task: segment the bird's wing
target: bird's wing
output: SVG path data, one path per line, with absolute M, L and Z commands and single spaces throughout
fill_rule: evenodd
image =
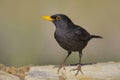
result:
M 79 26 L 76 26 L 76 28 L 74 28 L 74 32 L 77 39 L 81 40 L 85 40 L 84 41 L 89 39 L 90 35 L 85 29 Z

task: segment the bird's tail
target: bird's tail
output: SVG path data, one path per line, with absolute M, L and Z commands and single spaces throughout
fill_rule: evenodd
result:
M 103 38 L 103 37 L 95 35 L 92 35 L 91 34 L 90 39 L 95 38 Z

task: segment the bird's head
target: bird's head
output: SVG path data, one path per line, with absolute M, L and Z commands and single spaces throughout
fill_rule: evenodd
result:
M 74 24 L 72 22 L 66 15 L 62 14 L 54 14 L 56 15 L 48 16 L 43 16 L 43 19 L 51 21 L 57 26 L 55 27 L 63 26 L 65 26 L 63 27 L 68 26 Z

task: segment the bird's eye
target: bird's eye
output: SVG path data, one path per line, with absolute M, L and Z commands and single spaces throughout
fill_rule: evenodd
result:
M 58 16 L 57 15 L 56 20 L 61 20 L 61 18 L 62 17 Z

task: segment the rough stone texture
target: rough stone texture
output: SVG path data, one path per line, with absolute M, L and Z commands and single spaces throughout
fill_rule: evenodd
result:
M 10 74 L 3 71 L 0 71 L 0 80 L 20 80 L 20 78 L 16 76 Z
M 0 70 L 1 72 L 0 73 L 1 73 L 0 78 L 4 76 L 4 77 L 7 76 L 8 73 L 9 73 L 9 76 L 13 76 L 13 75 L 19 77 L 20 79 L 25 79 L 25 76 L 26 76 L 26 72 L 28 72 L 30 70 L 30 66 L 24 66 L 24 67 L 17 68 L 12 66 L 7 66 L 3 64 L 0 64 Z M 4 78 L 2 78 L 3 80 Z M 4 72 L 4 75 L 3 72 Z M 6 73 L 6 74 L 5 73 Z M 11 74 L 11 75 L 10 75 Z M 6 79 L 7 79 L 7 78 Z M 1 80 L 1 79 L 0 79 Z
M 26 76 L 26 80 L 120 80 L 120 62 L 109 62 L 105 63 L 99 63 L 92 65 L 86 65 L 82 66 L 82 69 L 84 74 L 83 76 L 80 72 L 79 75 L 75 76 L 76 71 L 70 71 L 74 68 L 76 68 L 76 66 L 69 66 L 65 67 L 65 71 L 64 69 L 61 70 L 59 74 L 57 74 L 57 68 L 54 69 L 53 67 L 54 67 L 53 65 L 49 66 L 43 66 L 31 67 L 31 69 L 28 74 L 28 76 Z
M 82 70 L 84 74 L 83 76 L 80 72 L 76 77 L 75 75 L 76 71 L 71 71 L 72 69 L 78 67 L 76 66 L 67 66 L 66 65 L 65 70 L 63 69 L 61 69 L 59 74 L 57 74 L 57 69 L 59 68 L 54 68 L 53 69 L 54 65 L 38 66 L 35 66 L 31 67 L 29 72 L 26 72 L 25 80 L 120 80 L 120 62 L 107 62 L 103 63 L 99 63 L 91 65 L 86 65 L 82 66 Z M 1 74 L 1 70 L 0 72 L 0 80 L 19 80 L 19 78 L 10 74 L 3 72 Z

